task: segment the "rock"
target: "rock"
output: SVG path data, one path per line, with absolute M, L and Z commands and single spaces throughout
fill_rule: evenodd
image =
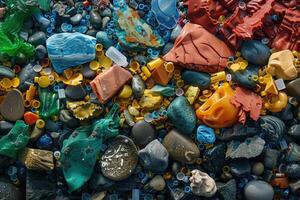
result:
M 280 153 L 278 150 L 272 149 L 266 149 L 264 152 L 264 166 L 269 169 L 272 169 L 276 167 L 277 165 L 278 160 Z
M 266 182 L 258 180 L 256 181 L 251 181 L 245 186 L 244 191 L 245 198 L 248 200 L 272 200 L 274 196 L 274 191 L 271 185 L 270 185 Z
M 47 50 L 45 46 L 43 45 L 38 45 L 36 48 L 36 58 L 40 60 L 42 60 L 47 54 Z
M 209 74 L 207 73 L 198 72 L 190 70 L 184 70 L 182 74 L 182 79 L 183 79 L 185 84 L 195 86 L 201 88 L 199 89 L 203 89 L 209 87 L 211 81 L 210 78 L 211 78 Z
M 237 123 L 232 127 L 224 129 L 221 133 L 216 135 L 217 139 L 223 141 L 239 140 L 243 140 L 247 138 L 247 137 L 251 137 L 257 134 L 258 130 L 259 131 L 257 127 L 249 121 L 247 120 L 245 125 L 240 124 L 242 123 Z
M 251 77 L 255 77 L 258 76 L 258 71 L 259 67 L 255 65 L 251 64 L 248 64 L 248 67 L 244 70 L 240 70 L 235 72 L 231 72 L 232 78 L 232 80 L 236 82 L 240 85 L 244 87 L 248 88 L 252 90 L 255 90 L 256 86 L 256 81 Z M 250 77 L 252 78 L 249 78 Z
M 263 132 L 264 132 L 264 138 L 266 142 L 270 144 L 277 145 L 278 143 L 281 139 L 286 131 L 286 127 L 283 121 L 280 119 L 274 116 L 265 115 L 267 116 L 261 116 L 259 121 Z
M 297 139 L 300 139 L 300 124 L 296 124 L 292 126 L 291 126 L 288 131 L 288 134 Z
M 193 194 L 198 195 L 196 196 L 210 197 L 214 196 L 217 190 L 216 184 L 213 178 L 212 178 L 207 174 L 206 173 L 196 169 L 196 170 L 191 171 L 192 175 L 189 180 L 190 180 L 191 183 L 190 186 L 192 190 Z
M 23 200 L 24 198 L 24 197 L 20 189 L 14 185 L 5 180 L 1 180 L 0 183 L 0 199 L 3 200 Z
M 247 138 L 243 143 L 241 143 L 238 141 L 233 141 L 229 143 L 227 147 L 226 158 L 251 158 L 259 156 L 262 152 L 264 148 L 265 142 L 264 140 L 257 136 L 255 136 L 251 138 Z
M 22 91 L 24 91 L 30 86 L 25 84 L 26 81 L 29 82 L 33 83 L 33 80 L 36 75 L 37 77 L 37 72 L 34 71 L 33 68 L 34 65 L 31 63 L 28 64 L 23 68 L 22 69 L 20 73 L 19 72 L 20 85 L 19 89 Z
M 138 160 L 138 155 L 136 147 L 133 141 L 129 138 L 125 136 L 121 135 L 118 135 L 114 140 L 111 145 L 105 152 L 102 156 L 101 161 L 101 169 L 104 176 L 112 180 L 119 181 L 123 180 L 129 177 L 132 173 L 137 164 Z
M 93 10 L 89 13 L 90 17 L 90 23 L 96 28 L 101 28 L 101 26 L 102 20 L 100 14 L 96 11 L 98 10 Z
M 193 70 L 212 73 L 222 71 L 226 68 L 227 58 L 232 55 L 230 48 L 222 41 L 208 31 L 200 25 L 197 24 L 187 23 L 183 28 L 180 34 L 177 38 L 173 47 L 163 58 L 167 61 L 174 62 L 174 64 L 180 65 L 185 68 Z
M 109 8 L 105 8 L 105 9 L 100 11 L 100 15 L 103 17 L 111 17 L 112 15 L 112 13 L 110 9 Z
M 148 169 L 154 172 L 164 172 L 168 166 L 169 161 L 168 163 L 169 154 L 166 148 L 156 139 L 151 142 L 143 149 L 138 152 L 141 164 L 145 167 L 144 168 Z
M 225 162 L 226 144 L 224 143 L 216 145 L 212 148 L 207 150 L 204 154 L 205 162 L 203 162 L 203 166 L 206 171 L 206 172 L 215 174 L 216 176 L 220 175 L 222 171 L 222 167 L 224 166 Z
M 65 90 L 65 93 L 67 97 L 72 99 L 75 100 L 83 100 L 86 95 L 86 91 L 84 89 L 81 85 L 74 86 L 70 85 L 68 85 Z
M 146 87 L 144 82 L 140 76 L 138 75 L 134 75 L 132 79 L 131 85 L 133 92 L 135 98 L 139 98 L 143 95 L 145 88 Z
M 110 20 L 110 17 L 103 17 L 102 20 L 102 29 L 104 29 Z
M 234 179 L 232 179 L 226 183 L 217 183 L 217 186 L 219 194 L 221 195 L 224 200 L 235 200 L 236 198 L 237 191 L 236 180 Z
M 60 110 L 60 112 L 59 119 L 65 124 L 69 127 L 72 128 L 78 127 L 80 124 L 79 125 L 79 120 L 73 117 L 73 116 L 70 112 L 69 110 L 64 109 Z
M 111 180 L 107 178 L 100 173 L 94 173 L 91 178 L 89 182 L 89 187 L 93 190 L 100 191 L 102 191 L 106 190 L 114 185 L 114 182 Z
M 87 65 L 83 65 L 80 70 L 84 78 L 91 79 L 95 77 L 96 76 L 96 72 L 92 70 L 89 68 L 89 64 L 85 64 Z
M 0 121 L 0 136 L 2 135 L 6 135 L 12 128 L 14 124 L 11 123 L 7 121 Z
M 13 70 L 9 68 L 4 66 L 0 66 L 0 78 L 12 78 L 16 75 L 15 74 Z
M 289 82 L 289 83 L 286 84 L 286 91 L 287 95 L 292 96 L 290 97 L 295 97 L 298 101 L 299 103 L 300 101 L 300 93 L 299 89 L 300 85 L 300 78 L 298 78 L 294 80 Z
M 47 175 L 47 174 L 34 171 L 27 170 L 26 187 L 26 199 L 31 200 L 50 199 L 54 199 L 56 196 L 56 182 L 54 178 L 53 180 L 53 175 Z
M 25 54 L 24 54 L 21 52 L 19 52 L 15 57 L 14 62 L 15 60 L 15 63 L 21 66 L 26 65 L 24 64 L 28 63 L 28 59 Z
M 174 125 L 179 132 L 186 134 L 191 134 L 195 128 L 196 124 L 196 118 L 194 109 L 191 106 L 185 97 L 181 96 L 179 96 L 174 99 L 169 106 L 167 110 L 167 114 L 168 118 Z
M 271 75 L 276 77 L 278 79 L 282 78 L 284 80 L 292 80 L 297 78 L 297 70 L 294 64 L 294 56 L 291 50 L 284 50 L 282 51 L 276 52 L 271 55 L 269 59 L 268 68 L 267 68 Z
M 32 35 L 29 37 L 28 42 L 35 46 L 40 45 L 44 45 L 46 42 L 47 37 L 45 33 L 41 31 L 37 31 L 39 32 L 36 32 Z
M 97 41 L 102 44 L 105 48 L 108 48 L 113 45 L 113 43 L 111 39 L 109 37 L 107 33 L 108 32 L 103 31 L 99 31 L 98 33 L 97 31 L 96 37 Z
M 264 166 L 262 162 L 257 162 L 253 164 L 252 169 L 252 173 L 258 176 L 262 175 L 264 171 Z
M 70 18 L 71 24 L 73 25 L 77 25 L 81 22 L 82 18 L 82 14 L 78 14 L 80 13 L 77 14 Z
M 199 156 L 200 156 L 200 152 L 197 146 L 190 138 L 186 136 L 181 134 L 175 130 L 171 130 L 165 137 L 163 141 L 163 144 L 169 153 L 172 158 L 177 161 L 179 161 L 185 163 L 194 163 Z
M 251 168 L 249 160 L 245 159 L 232 159 L 229 164 L 232 175 L 236 177 L 247 177 L 251 172 Z
M 182 28 L 178 23 L 174 29 L 173 29 L 171 33 L 170 40 L 173 42 L 175 42 L 176 39 L 180 33 L 182 29 Z
M 300 146 L 293 142 L 289 143 L 288 149 L 285 156 L 285 160 L 288 162 L 299 162 L 300 160 Z
M 140 146 L 144 146 L 148 144 L 150 142 L 156 138 L 156 133 L 154 127 L 150 124 L 146 122 L 143 120 L 136 122 L 131 131 L 131 136 L 132 136 L 134 141 L 136 145 Z
M 210 144 L 214 143 L 216 139 L 214 129 L 211 128 L 205 125 L 199 125 L 197 129 L 197 134 L 196 139 L 197 137 L 198 142 L 206 144 Z
M 288 177 L 292 179 L 296 179 L 300 178 L 300 164 L 296 163 L 288 163 L 287 165 L 283 164 L 284 165 L 279 167 L 281 173 L 286 173 Z
M 146 89 L 143 94 L 141 98 L 140 99 L 139 103 L 141 107 L 142 108 L 149 111 L 155 110 L 159 108 L 160 107 L 163 100 L 163 97 L 160 95 L 153 93 L 150 89 Z
M 96 52 L 95 45 L 96 47 L 96 38 L 89 36 L 76 32 L 77 33 L 61 33 L 53 35 L 47 39 L 47 45 L 48 55 L 54 68 L 56 72 L 61 73 L 66 69 L 86 63 L 91 61 L 95 58 Z
M 248 41 L 244 41 L 241 48 L 241 53 L 244 58 L 250 63 L 257 65 L 263 66 L 268 64 L 268 61 L 271 54 L 270 51 L 269 47 L 264 44 L 260 41 L 256 40 L 252 40 Z
M 160 191 L 164 190 L 164 189 L 166 185 L 166 183 L 163 177 L 159 175 L 154 176 L 151 180 L 150 179 L 149 185 L 152 189 L 156 191 Z
M 19 90 L 15 89 L 13 89 L 6 95 L 3 101 L 0 106 L 0 112 L 2 116 L 6 119 L 10 121 L 17 121 L 18 119 L 22 119 L 23 115 L 25 111 L 24 104 L 23 96 L 21 92 Z

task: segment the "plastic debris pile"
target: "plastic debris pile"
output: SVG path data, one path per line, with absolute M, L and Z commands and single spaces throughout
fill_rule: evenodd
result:
M 1 0 L 0 8 L 0 200 L 76 200 L 199 200 L 203 199 L 220 200 L 296 200 L 300 198 L 300 81 L 300 2 L 296 0 L 283 1 L 279 0 L 177 0 Z

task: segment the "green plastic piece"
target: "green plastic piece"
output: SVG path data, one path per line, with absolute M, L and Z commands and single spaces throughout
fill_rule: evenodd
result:
M 9 132 L 7 135 L 3 136 L 0 140 L 0 154 L 3 155 L 13 158 L 17 158 L 18 152 L 24 148 L 25 148 L 30 138 L 29 133 L 29 129 L 28 125 L 23 122 L 25 121 L 19 120 L 18 120 L 13 127 Z
M 61 152 L 61 160 L 63 172 L 64 176 L 69 187 L 70 192 L 74 191 L 80 188 L 89 179 L 92 174 L 93 170 L 95 164 L 103 143 L 106 139 L 117 136 L 119 133 L 119 126 L 120 122 L 119 111 L 119 106 L 116 104 L 114 104 L 107 116 L 103 119 L 98 120 L 91 125 L 87 126 L 83 126 L 76 129 L 70 136 L 70 137 L 63 142 L 63 146 Z
M 170 85 L 166 86 L 158 85 L 156 85 L 150 90 L 155 93 L 159 93 L 161 95 L 165 97 L 170 97 L 174 96 L 176 91 L 175 92 L 175 88 Z
M 50 0 L 6 0 L 6 10 L 5 19 L 0 25 L 0 60 L 5 60 L 11 57 L 15 57 L 18 53 L 22 53 L 27 57 L 32 57 L 35 52 L 35 47 L 21 39 L 19 35 L 24 23 L 32 14 L 36 12 L 40 9 L 47 10 L 50 8 Z
M 38 91 L 39 92 L 40 104 L 39 116 L 44 119 L 46 119 L 50 118 L 59 114 L 60 104 L 58 96 L 59 95 L 55 92 L 51 92 L 49 89 L 45 88 L 46 89 L 39 88 Z

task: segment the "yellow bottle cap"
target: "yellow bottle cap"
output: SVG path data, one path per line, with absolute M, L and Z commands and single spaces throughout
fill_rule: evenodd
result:
M 246 69 L 246 68 L 248 65 L 248 61 L 246 60 L 242 60 L 244 61 L 240 61 L 239 64 L 242 70 Z
M 12 87 L 12 85 L 13 85 L 11 80 L 7 78 L 3 78 L 0 82 L 0 84 L 4 89 L 8 89 Z
M 16 77 L 11 80 L 12 84 L 12 87 L 17 88 L 20 84 L 20 79 Z
M 89 67 L 91 70 L 95 70 L 95 71 L 100 68 L 100 66 L 99 62 L 95 61 L 91 61 L 93 62 L 90 62 Z
M 102 51 L 103 49 L 103 45 L 99 43 L 96 45 L 96 49 L 97 53 L 98 51 Z
M 39 119 L 35 122 L 37 123 L 35 124 L 37 128 L 44 128 L 45 124 L 45 121 L 41 119 Z
M 111 59 L 105 56 L 104 56 L 99 60 L 98 61 L 100 66 L 104 67 L 106 69 L 110 68 L 112 66 L 113 62 Z
M 141 69 L 145 76 L 149 78 L 151 76 L 151 72 L 149 70 L 146 66 L 142 66 L 144 67 L 141 67 Z
M 168 73 L 172 73 L 173 72 L 175 68 L 173 63 L 171 62 L 167 62 L 165 65 L 165 69 Z
M 45 88 L 49 86 L 50 84 L 50 80 L 48 76 L 42 76 L 38 78 L 38 83 L 40 87 Z
M 241 64 L 235 63 L 231 65 L 230 68 L 233 72 L 235 72 L 239 70 L 240 70 L 241 66 L 239 65 Z
M 132 61 L 130 65 L 130 68 L 132 68 L 132 70 L 136 71 L 140 68 L 140 64 L 136 61 Z

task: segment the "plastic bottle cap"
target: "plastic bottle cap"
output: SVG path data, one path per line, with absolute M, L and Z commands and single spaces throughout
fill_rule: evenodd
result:
M 95 61 L 91 61 L 93 62 L 90 62 L 89 67 L 91 70 L 95 70 L 95 71 L 99 69 L 100 67 L 100 66 L 99 62 Z
M 7 78 L 3 78 L 0 82 L 0 84 L 4 89 L 8 89 L 12 87 L 12 85 L 13 85 L 11 80 Z
M 36 122 L 36 127 L 39 128 L 44 128 L 45 124 L 45 121 L 41 119 L 38 119 Z
M 40 72 L 42 70 L 42 66 L 40 65 L 34 65 L 33 70 L 36 72 Z
M 40 87 L 45 88 L 49 86 L 50 84 L 50 80 L 48 76 L 42 76 L 40 77 L 39 77 L 37 81 Z
M 50 75 L 52 72 L 51 68 L 45 68 L 43 71 L 45 75 Z
M 12 84 L 12 87 L 17 88 L 20 84 L 20 79 L 16 77 L 11 80 Z

